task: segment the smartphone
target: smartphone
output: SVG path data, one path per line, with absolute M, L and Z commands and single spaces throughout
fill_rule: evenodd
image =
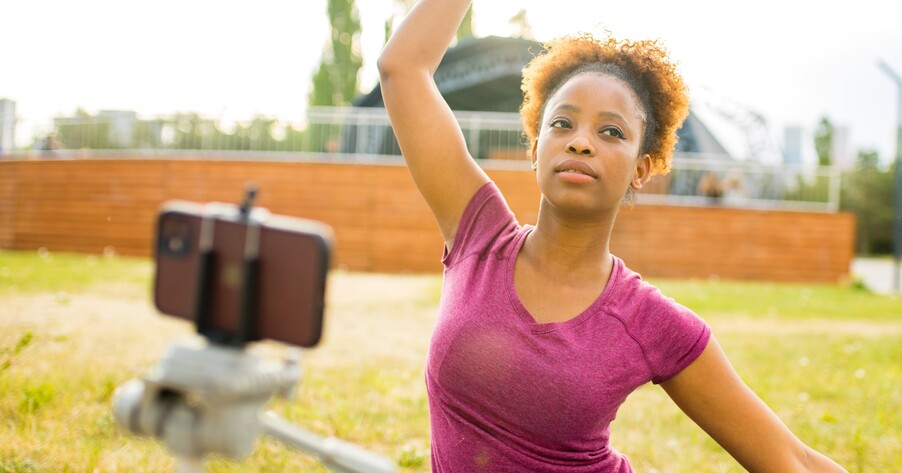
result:
M 156 228 L 154 302 L 160 313 L 195 321 L 200 333 L 215 341 L 234 342 L 238 336 L 238 344 L 261 339 L 269 339 L 303 347 L 315 347 L 322 335 L 326 285 L 333 239 L 331 227 L 317 221 L 271 214 L 263 208 L 243 209 L 236 205 L 220 203 L 203 204 L 184 201 L 168 201 L 160 208 Z

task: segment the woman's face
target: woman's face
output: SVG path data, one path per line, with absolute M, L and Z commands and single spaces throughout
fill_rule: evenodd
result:
M 639 157 L 644 131 L 644 114 L 632 89 L 622 80 L 610 75 L 588 72 L 572 77 L 551 96 L 546 104 L 533 154 L 539 187 L 546 201 L 563 210 L 574 211 L 602 211 L 618 207 L 629 186 L 640 187 L 649 176 L 650 160 L 647 155 Z

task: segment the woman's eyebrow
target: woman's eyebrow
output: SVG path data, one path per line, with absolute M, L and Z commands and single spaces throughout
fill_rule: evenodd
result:
M 596 115 L 600 118 L 612 119 L 618 121 L 624 127 L 630 132 L 629 122 L 623 116 L 618 113 L 611 111 L 601 111 Z
M 601 111 L 597 113 L 598 118 L 612 119 L 618 121 L 627 131 L 631 131 L 628 121 L 619 113 L 611 111 Z M 578 105 L 567 103 L 562 103 L 552 109 L 554 112 L 563 110 L 578 113 L 582 110 Z
M 576 105 L 567 103 L 562 103 L 556 105 L 553 107 L 546 109 L 549 111 L 546 113 L 556 113 L 560 111 L 567 111 L 575 113 L 579 113 L 582 109 Z

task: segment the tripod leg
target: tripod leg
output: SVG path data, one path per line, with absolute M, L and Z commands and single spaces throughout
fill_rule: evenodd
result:
M 395 464 L 378 455 L 353 444 L 331 437 L 324 439 L 293 424 L 279 417 L 271 411 L 261 415 L 260 419 L 265 433 L 287 444 L 313 455 L 319 459 L 323 465 L 333 471 L 343 473 L 395 473 Z
M 176 473 L 204 473 L 203 463 L 203 459 L 196 457 L 180 457 L 176 459 L 177 461 L 177 468 Z

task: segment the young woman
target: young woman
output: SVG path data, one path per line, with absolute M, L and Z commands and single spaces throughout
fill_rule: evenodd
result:
M 660 384 L 677 405 L 747 469 L 761 472 L 844 471 L 840 466 L 804 445 L 738 377 L 703 320 L 647 284 L 609 251 L 610 234 L 623 196 L 642 187 L 653 173 L 667 172 L 678 128 L 689 110 L 684 84 L 662 48 L 654 42 L 622 42 L 585 36 L 556 40 L 524 70 L 525 101 L 520 111 L 531 146 L 530 156 L 542 196 L 536 226 L 520 226 L 493 183 L 468 154 L 461 130 L 431 78 L 468 6 L 468 0 L 422 0 L 393 35 L 379 60 L 382 92 L 393 127 L 412 176 L 434 214 L 445 242 L 443 289 L 439 315 L 429 350 L 426 372 L 431 428 L 432 469 L 437 472 L 631 472 L 628 460 L 609 445 L 609 425 L 628 394 L 649 381 Z

